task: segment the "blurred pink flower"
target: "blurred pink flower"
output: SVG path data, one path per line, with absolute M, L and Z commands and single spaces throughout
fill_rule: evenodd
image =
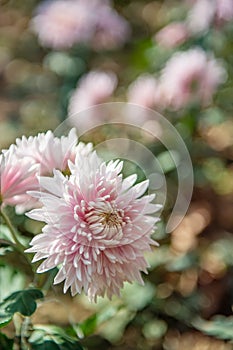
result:
M 37 180 L 36 175 L 38 171 L 38 165 L 34 164 L 29 158 L 25 157 L 19 160 L 16 154 L 16 145 L 11 145 L 9 149 L 0 155 L 0 204 L 3 203 L 3 205 L 13 205 L 20 206 L 24 204 L 29 201 L 31 197 L 27 193 L 28 190 L 38 189 L 38 184 Z
M 216 10 L 215 19 L 217 24 L 221 24 L 225 22 L 230 21 L 233 19 L 233 0 L 216 0 Z
M 68 160 L 74 160 L 75 158 L 77 141 L 78 141 L 75 129 L 73 128 L 69 133 L 67 137 L 63 136 L 61 138 L 55 137 L 52 131 L 48 131 L 45 133 L 39 133 L 36 137 L 31 136 L 27 139 L 24 135 L 21 139 L 16 139 L 16 154 L 19 159 L 21 158 L 28 157 L 34 163 L 39 165 L 39 175 L 52 175 L 54 169 L 58 169 L 62 171 L 66 171 L 68 164 Z
M 212 21 L 215 11 L 215 0 L 198 0 L 194 2 L 194 4 L 189 12 L 187 22 L 189 29 L 194 33 L 198 33 L 204 31 L 208 29 Z
M 233 16 L 233 0 L 197 0 L 192 7 L 188 15 L 187 24 L 192 33 L 199 33 L 208 30 L 211 24 L 219 25 L 225 22 L 232 20 Z
M 69 103 L 68 110 L 68 114 L 70 118 L 72 125 L 86 127 L 92 127 L 93 123 L 93 119 L 103 120 L 103 115 L 97 115 L 96 111 L 89 110 L 85 111 L 87 109 L 92 106 L 106 102 L 110 98 L 114 91 L 117 85 L 117 79 L 116 75 L 112 72 L 92 71 L 82 77 L 79 81 L 77 87 L 71 96 Z M 78 113 L 84 111 L 86 113 L 78 115 Z
M 212 57 L 208 57 L 206 53 L 201 49 L 195 48 L 187 51 L 175 53 L 166 64 L 162 72 L 160 80 L 161 95 L 162 95 L 166 105 L 174 109 L 178 109 L 186 106 L 188 103 L 198 101 L 203 105 L 207 105 L 211 102 L 212 96 L 216 90 L 219 84 L 225 81 L 226 73 L 222 65 Z
M 174 22 L 169 24 L 156 33 L 155 38 L 155 39 L 159 44 L 159 45 L 163 46 L 167 48 L 174 48 L 180 45 L 185 42 L 188 37 L 188 32 L 187 28 L 185 24 L 180 22 Z
M 97 10 L 96 17 L 96 26 L 92 40 L 92 47 L 97 50 L 104 49 L 113 49 L 121 47 L 129 38 L 131 32 L 130 27 L 127 21 L 114 10 L 109 6 L 102 6 Z
M 157 102 L 157 98 L 159 93 L 158 84 L 156 80 L 153 75 L 147 74 L 145 74 L 140 76 L 133 82 L 132 82 L 128 89 L 127 96 L 128 102 L 138 104 L 144 107 L 149 108 L 153 108 Z
M 153 195 L 142 196 L 148 187 L 148 180 L 134 186 L 136 175 L 132 175 L 123 180 L 121 175 L 122 161 L 111 161 L 107 164 L 100 159 L 91 149 L 90 145 L 85 146 L 80 143 L 74 163 L 69 162 L 71 174 L 69 178 L 62 175 L 60 171 L 55 170 L 53 178 L 42 177 L 40 181 L 44 192 L 40 193 L 43 208 L 32 210 L 28 215 L 29 217 L 46 223 L 41 234 L 37 235 L 30 243 L 32 247 L 26 250 L 26 252 L 36 253 L 32 262 L 45 259 L 36 271 L 40 274 L 59 265 L 59 271 L 54 280 L 55 284 L 65 281 L 64 286 L 64 293 L 71 287 L 71 294 L 81 293 L 82 288 L 91 301 L 96 301 L 97 296 L 107 295 L 110 299 L 113 294 L 119 294 L 125 280 L 131 282 L 135 280 L 143 284 L 140 271 L 146 272 L 148 266 L 143 253 L 150 250 L 150 244 L 157 244 L 150 237 L 159 218 L 150 215 L 158 210 L 160 206 L 151 203 L 154 197 Z
M 68 48 L 77 42 L 84 42 L 90 38 L 94 29 L 94 21 L 91 20 L 95 18 L 93 13 L 90 10 L 84 0 L 58 0 L 56 1 L 46 1 L 37 8 L 37 12 L 35 16 L 32 20 L 32 27 L 38 35 L 40 43 L 44 46 L 57 49 Z
M 51 1 L 44 2 L 38 6 L 37 11 L 31 23 L 33 30 L 37 33 L 41 45 L 58 49 L 65 49 L 70 47 L 77 43 L 86 43 L 91 45 L 97 49 L 111 49 L 122 45 L 128 39 L 130 31 L 128 22 L 119 15 L 110 5 L 110 1 L 106 0 L 59 0 Z

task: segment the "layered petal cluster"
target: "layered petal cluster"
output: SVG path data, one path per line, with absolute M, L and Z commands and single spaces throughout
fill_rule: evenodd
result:
M 129 37 L 130 32 L 129 23 L 113 9 L 109 0 L 57 0 L 53 1 L 46 1 L 39 5 L 31 24 L 33 29 L 38 35 L 40 43 L 44 46 L 56 49 L 67 49 L 78 43 L 86 43 L 96 49 L 110 49 L 121 46 Z
M 31 197 L 27 193 L 28 190 L 32 190 L 38 188 L 38 184 L 37 182 L 36 175 L 39 169 L 39 165 L 35 164 L 30 158 L 26 157 L 19 160 L 16 155 L 16 151 L 17 147 L 15 145 L 11 145 L 7 151 L 0 155 L 0 204 L 2 203 L 5 205 L 26 205 L 30 201 Z
M 45 133 L 39 133 L 36 137 L 31 136 L 27 139 L 24 135 L 21 139 L 16 139 L 16 155 L 20 158 L 29 157 L 33 163 L 39 164 L 39 169 L 40 175 L 49 175 L 53 173 L 53 169 L 58 169 L 62 171 L 66 171 L 68 164 L 68 160 L 73 161 L 75 158 L 77 141 L 78 141 L 75 129 L 73 127 L 70 131 L 67 137 L 63 136 L 60 138 L 54 136 L 53 132 L 49 130 Z
M 133 175 L 123 179 L 121 173 L 123 163 L 117 160 L 106 163 L 99 158 L 95 152 L 91 150 L 91 146 L 79 144 L 75 162 L 69 162 L 70 176 L 65 176 L 59 171 L 55 169 L 53 178 L 41 177 L 40 181 L 43 191 L 39 193 L 35 192 L 34 196 L 40 196 L 43 207 L 32 211 L 27 214 L 30 218 L 41 221 L 46 223 L 41 234 L 37 235 L 30 243 L 31 247 L 25 252 L 36 253 L 32 262 L 45 259 L 36 271 L 41 273 L 49 270 L 57 266 L 59 270 L 54 280 L 55 284 L 64 281 L 64 293 L 70 288 L 72 294 L 81 293 L 82 288 L 91 301 L 96 301 L 97 296 L 107 295 L 110 299 L 113 294 L 119 294 L 124 282 L 136 281 L 143 283 L 140 271 L 146 272 L 148 265 L 144 257 L 145 251 L 150 251 L 150 244 L 157 244 L 150 238 L 158 218 L 151 214 L 157 211 L 161 207 L 152 203 L 153 195 L 143 195 L 149 186 L 147 181 L 134 185 L 137 177 Z
M 53 173 L 53 169 L 58 169 L 64 173 L 68 170 L 68 160 L 74 161 L 76 152 L 77 142 L 77 136 L 74 128 L 69 133 L 67 137 L 63 136 L 61 138 L 55 137 L 53 133 L 49 131 L 46 133 L 41 133 L 34 137 L 30 136 L 28 139 L 24 136 L 20 139 L 16 139 L 16 145 L 12 145 L 8 150 L 3 150 L 3 152 L 0 156 L 0 176 L 1 180 L 0 197 L 0 202 L 10 205 L 14 205 L 17 213 L 22 213 L 38 205 L 38 201 L 30 196 L 27 192 L 35 189 L 39 190 L 40 186 L 38 179 L 38 175 L 47 175 L 51 176 Z

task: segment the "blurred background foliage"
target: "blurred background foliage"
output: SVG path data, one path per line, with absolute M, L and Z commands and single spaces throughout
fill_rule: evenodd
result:
M 166 234 L 164 228 L 177 192 L 176 172 L 170 158 L 164 155 L 164 149 L 143 135 L 134 136 L 152 150 L 157 158 L 162 158 L 169 192 L 163 216 L 153 237 L 161 244 L 147 256 L 151 266 L 148 276 L 144 276 L 145 286 L 126 285 L 122 293 L 122 299 L 116 298 L 112 301 L 101 300 L 92 306 L 83 295 L 73 298 L 62 294 L 60 286 L 49 290 L 51 279 L 49 280 L 47 298 L 38 308 L 32 319 L 33 324 L 56 324 L 71 334 L 78 334 L 87 349 L 200 350 L 229 350 L 233 348 L 232 306 L 233 302 L 233 235 L 233 134 L 232 103 L 233 87 L 232 80 L 233 58 L 233 2 L 229 0 L 138 1 L 120 0 L 107 4 L 111 10 L 108 19 L 101 18 L 87 38 L 85 31 L 82 39 L 62 38 L 64 26 L 69 26 L 68 14 L 42 19 L 46 7 L 59 1 L 46 2 L 41 8 L 41 2 L 33 0 L 0 0 L 0 149 L 8 148 L 17 137 L 33 135 L 50 129 L 55 130 L 71 113 L 75 113 L 94 104 L 111 101 L 127 101 L 137 103 L 160 112 L 175 126 L 185 141 L 192 159 L 195 183 L 190 207 L 182 223 L 170 234 Z M 22 288 L 30 283 L 31 271 L 25 268 L 25 262 L 4 243 L 8 235 L 7 229 L 1 225 L 0 269 L 1 300 L 10 293 Z M 9 214 L 14 218 L 25 242 L 40 231 L 42 226 L 23 216 L 16 216 L 12 208 L 8 208 Z M 86 138 L 97 144 L 113 131 L 98 129 Z M 57 24 L 52 27 L 52 20 L 61 25 L 60 44 L 57 44 Z M 10 324 L 3 332 L 11 339 L 14 325 Z M 86 27 L 79 29 L 84 31 L 93 25 L 93 19 L 84 18 Z M 86 8 L 91 14 L 93 1 L 86 1 Z M 105 76 L 89 75 L 100 71 Z M 1 334 L 0 344 L 7 340 Z M 180 25 L 162 30 L 175 23 Z M 66 7 L 70 6 L 71 1 L 66 1 Z M 41 22 L 34 19 L 40 15 Z M 173 58 L 173 67 L 168 66 Z M 182 56 L 179 63 L 174 60 Z M 195 55 L 188 55 L 194 49 Z M 80 124 L 86 121 L 79 119 Z

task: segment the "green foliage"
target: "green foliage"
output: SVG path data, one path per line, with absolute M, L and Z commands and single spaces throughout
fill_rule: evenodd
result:
M 13 348 L 13 340 L 8 338 L 6 335 L 0 332 L 0 349 L 3 350 L 12 350 Z
M 6 326 L 12 319 L 13 315 L 8 313 L 5 309 L 1 307 L 1 304 L 0 306 L 0 328 L 2 328 Z
M 59 344 L 53 341 L 45 341 L 40 344 L 33 344 L 31 349 L 34 350 L 81 350 L 82 348 L 79 344 L 75 343 L 70 343 L 66 342 Z
M 0 326 L 3 327 L 8 323 L 9 323 L 15 313 L 18 312 L 25 316 L 29 316 L 33 314 L 36 309 L 36 300 L 39 299 L 43 298 L 43 294 L 40 290 L 36 289 L 29 289 L 27 290 L 23 290 L 12 293 L 12 294 L 3 300 L 4 301 L 0 303 Z
M 197 264 L 197 258 L 194 253 L 188 253 L 190 254 L 183 255 L 178 257 L 174 259 L 169 263 L 167 265 L 167 269 L 170 271 L 184 271 L 189 268 Z
M 83 350 L 83 348 L 79 342 L 74 338 L 67 335 L 62 328 L 54 326 L 44 325 L 39 325 L 34 327 L 34 330 L 32 334 L 29 339 L 29 343 L 31 344 L 31 349 L 34 350 Z
M 97 326 L 98 316 L 99 315 L 95 314 L 89 317 L 84 321 L 78 325 L 79 331 L 80 329 L 84 336 L 87 336 L 93 334 L 96 329 Z
M 25 275 L 16 269 L 11 266 L 15 263 L 15 265 L 17 265 L 16 263 L 20 261 L 19 258 L 18 254 L 14 254 L 14 252 L 8 252 L 6 257 L 5 255 L 4 258 L 0 257 L 0 273 L 1 295 L 1 301 L 12 293 L 19 290 L 23 289 L 25 286 Z
M 227 317 L 220 315 L 218 315 L 209 321 L 204 320 L 200 318 L 196 320 L 193 324 L 197 329 L 211 336 L 213 336 L 220 339 L 227 340 L 233 340 L 233 316 Z

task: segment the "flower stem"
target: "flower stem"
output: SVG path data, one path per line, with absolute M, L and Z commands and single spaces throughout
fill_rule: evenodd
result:
M 29 266 L 32 273 L 34 274 L 34 271 L 33 266 L 32 266 L 30 257 L 28 255 L 30 254 L 25 254 L 25 252 L 24 252 L 26 248 L 19 240 L 17 236 L 18 236 L 18 234 L 7 214 L 5 212 L 2 206 L 0 206 L 0 215 L 4 220 L 9 230 L 14 241 L 15 242 L 11 242 L 6 240 L 1 240 L 1 243 L 5 243 L 7 242 L 19 253 L 24 257 L 25 261 L 28 265 Z
M 23 244 L 21 243 L 17 237 L 17 233 L 9 218 L 5 212 L 2 206 L 0 209 L 0 214 L 4 220 L 5 222 L 5 223 L 9 229 L 9 230 L 17 248 L 20 252 L 24 252 L 25 248 Z

